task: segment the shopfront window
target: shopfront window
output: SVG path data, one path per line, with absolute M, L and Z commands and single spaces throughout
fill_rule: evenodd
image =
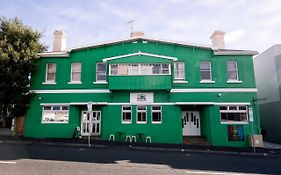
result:
M 67 106 L 53 105 L 55 106 L 43 106 L 42 114 L 42 118 L 41 122 L 44 123 L 68 123 L 69 119 L 69 107 Z

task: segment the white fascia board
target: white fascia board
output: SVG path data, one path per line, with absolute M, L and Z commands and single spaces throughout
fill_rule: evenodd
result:
M 54 94 L 61 93 L 59 94 L 70 93 L 110 93 L 110 91 L 106 89 L 97 89 L 93 90 L 83 89 L 64 89 L 60 90 L 31 90 L 32 93 L 41 94 Z
M 242 106 L 250 105 L 250 103 L 248 102 L 226 102 L 222 103 L 215 103 L 215 105 L 224 105 L 222 106 L 235 105 L 239 106 L 242 105 L 240 106 L 244 105 Z
M 40 53 L 39 52 L 38 57 L 69 57 L 69 56 L 68 52 L 47 52 L 45 53 Z
M 86 105 L 89 103 L 87 102 L 71 102 L 70 105 Z M 107 105 L 107 102 L 92 102 L 93 105 Z
M 214 55 L 218 55 L 216 56 L 223 55 L 256 55 L 259 53 L 255 51 L 248 51 L 244 50 L 246 51 L 240 50 L 234 50 L 232 51 L 214 51 Z
M 129 54 L 116 56 L 103 59 L 103 62 L 106 62 L 112 60 L 123 58 L 133 56 L 140 56 L 142 55 L 147 56 L 160 58 L 167 59 L 175 61 L 177 61 L 177 58 L 175 57 L 173 57 L 161 55 L 146 53 L 140 51 L 135 53 Z
M 196 88 L 194 89 L 171 89 L 170 93 L 176 93 L 193 92 L 257 92 L 257 88 Z
M 49 106 L 60 106 L 58 105 L 64 106 L 68 106 L 71 104 L 69 103 L 40 103 L 40 106 L 46 106 L 44 105 Z

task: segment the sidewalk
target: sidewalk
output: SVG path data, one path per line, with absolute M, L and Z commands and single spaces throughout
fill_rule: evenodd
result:
M 269 148 L 257 148 L 255 153 L 252 148 L 238 148 L 228 147 L 206 146 L 189 145 L 163 144 L 157 144 L 135 143 L 130 143 L 113 141 L 95 140 L 91 140 L 91 147 L 95 148 L 96 147 L 104 148 L 117 147 L 121 148 L 138 150 L 151 151 L 169 151 L 178 152 L 178 151 L 190 153 L 195 152 L 201 153 L 216 154 L 226 154 L 237 155 L 258 156 L 274 156 L 281 157 L 281 149 Z M 0 138 L 0 143 L 19 144 L 32 144 L 37 145 L 58 146 L 62 146 L 83 147 L 88 147 L 88 140 L 86 139 L 41 139 L 27 138 L 22 136 L 18 137 L 16 136 L 2 135 Z

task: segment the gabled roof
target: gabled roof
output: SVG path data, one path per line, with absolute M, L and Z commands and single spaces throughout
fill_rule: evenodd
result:
M 142 56 L 140 55 L 147 56 L 161 58 L 165 59 L 169 59 L 175 61 L 177 61 L 177 58 L 176 57 L 172 57 L 161 55 L 155 54 L 145 53 L 140 51 L 135 53 L 123 55 L 111 57 L 103 59 L 103 62 L 107 62 L 108 61 L 122 58 L 126 57 L 135 56 Z
M 124 42 L 133 42 L 139 40 L 154 42 L 164 43 L 177 45 L 189 47 L 195 47 L 204 49 L 213 50 L 215 56 L 216 55 L 255 55 L 259 53 L 255 51 L 245 50 L 225 49 L 215 49 L 211 47 L 213 46 L 208 45 L 198 44 L 183 42 L 167 40 L 159 39 L 144 37 L 132 37 L 134 38 L 130 38 L 105 42 L 89 45 L 82 46 L 78 47 L 74 47 L 61 52 L 47 52 L 38 54 L 39 57 L 69 57 L 68 53 L 72 52 L 73 51 L 82 50 L 88 48 L 95 48 L 105 46 L 112 45 Z

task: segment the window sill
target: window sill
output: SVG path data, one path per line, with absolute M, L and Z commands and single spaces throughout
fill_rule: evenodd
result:
M 152 124 L 162 124 L 162 122 L 152 122 Z
M 132 122 L 122 122 L 122 124 L 132 124 Z
M 230 84 L 233 83 L 242 83 L 242 81 L 236 80 L 229 80 L 227 81 L 225 82 Z
M 181 84 L 185 84 L 189 82 L 188 81 L 180 80 L 174 80 L 173 83 Z
M 247 122 L 221 122 L 221 124 L 250 124 Z
M 201 80 L 200 83 L 215 83 L 215 81 L 209 80 Z
M 82 82 L 68 82 L 68 84 L 82 84 Z
M 95 81 L 97 82 L 93 82 L 93 84 L 108 84 L 108 82 L 104 81 Z
M 135 122 L 138 124 L 147 124 L 147 122 Z
M 55 82 L 43 82 L 42 84 L 46 85 L 50 84 L 48 85 L 53 85 L 57 83 Z

